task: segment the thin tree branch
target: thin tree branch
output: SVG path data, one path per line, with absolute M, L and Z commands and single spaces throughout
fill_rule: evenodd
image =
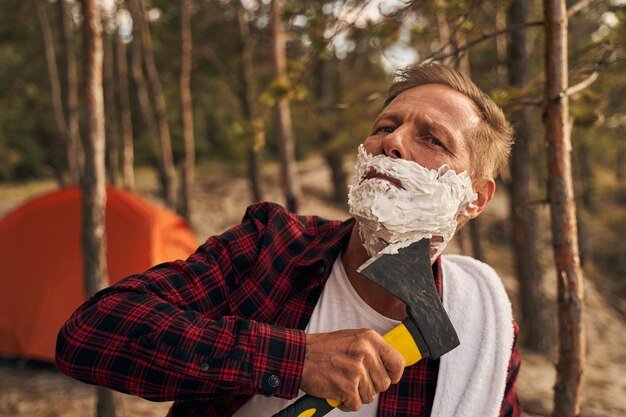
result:
M 600 59 L 596 62 L 594 70 L 585 80 L 573 86 L 567 88 L 564 93 L 565 95 L 570 96 L 579 92 L 590 86 L 594 82 L 596 81 L 599 76 L 600 71 L 607 66 L 608 62 L 614 51 L 613 48 L 605 51 Z
M 464 51 L 480 43 L 499 35 L 511 32 L 516 30 L 523 29 L 536 26 L 540 26 L 545 23 L 542 21 L 532 21 L 517 25 L 516 25 L 503 29 L 491 32 L 483 35 L 467 43 L 463 46 L 457 48 L 451 52 L 446 54 L 441 54 L 442 49 L 426 58 L 425 61 L 436 59 L 441 59 L 453 56 L 455 56 L 460 52 Z
M 565 90 L 564 95 L 569 96 L 573 95 L 589 87 L 592 83 L 596 81 L 599 76 L 599 71 L 594 71 L 588 78 L 581 82 L 573 86 L 571 86 Z
M 580 0 L 569 8 L 567 11 L 567 15 L 568 19 L 589 6 L 592 2 L 594 0 Z

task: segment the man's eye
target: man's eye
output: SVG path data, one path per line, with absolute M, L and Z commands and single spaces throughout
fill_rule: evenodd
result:
M 383 133 L 392 133 L 395 129 L 393 127 L 389 126 L 384 126 L 380 128 L 379 127 L 378 132 Z
M 444 147 L 443 143 L 438 139 L 432 136 L 429 135 L 424 137 L 424 139 L 428 140 L 431 144 L 436 145 L 434 146 Z

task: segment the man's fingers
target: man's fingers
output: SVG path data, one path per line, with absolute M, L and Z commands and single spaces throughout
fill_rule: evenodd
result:
M 371 403 L 377 394 L 388 389 L 391 383 L 397 383 L 401 378 L 405 363 L 401 354 L 385 341 L 383 337 L 372 329 L 348 329 L 329 333 L 307 334 L 307 346 L 300 388 L 311 395 L 326 398 L 339 398 L 343 403 L 338 407 L 345 411 L 354 411 L 360 409 L 363 403 Z
M 377 393 L 385 391 L 388 389 L 392 381 L 391 372 L 395 375 L 398 369 L 402 370 L 404 366 L 404 361 L 402 357 L 392 346 L 388 344 L 380 334 L 370 329 L 363 334 L 367 340 L 367 348 L 363 353 L 363 361 L 368 373 L 369 380 L 373 391 L 369 396 L 374 397 Z M 362 393 L 363 402 L 368 403 L 366 395 Z
M 367 378 L 361 381 L 358 387 L 358 391 L 360 399 L 363 404 L 368 404 L 372 402 L 376 396 L 379 391 L 375 390 L 375 388 L 368 376 Z
M 355 387 L 355 390 L 349 395 L 347 397 L 338 407 L 341 410 L 345 412 L 357 411 L 361 408 L 363 404 L 360 397 L 357 387 Z
M 374 366 L 369 368 L 370 379 L 371 379 L 374 389 L 377 393 L 386 391 L 391 384 L 391 379 L 384 365 L 379 358 L 379 362 L 378 366 Z
M 390 345 L 385 342 L 386 346 L 380 351 L 380 357 L 383 364 L 393 385 L 399 382 L 403 374 L 406 362 L 403 356 L 394 348 Z

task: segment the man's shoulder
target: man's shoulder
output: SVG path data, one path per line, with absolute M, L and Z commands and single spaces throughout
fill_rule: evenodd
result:
M 244 219 L 249 218 L 253 218 L 258 220 L 267 222 L 270 217 L 275 216 L 287 216 L 293 213 L 291 213 L 279 204 L 267 201 L 260 201 L 248 206 L 245 212 Z

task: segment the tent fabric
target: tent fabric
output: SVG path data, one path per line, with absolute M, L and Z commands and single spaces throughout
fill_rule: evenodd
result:
M 0 222 L 0 280 L 2 287 L 0 294 L 0 356 L 20 357 L 53 362 L 56 337 L 59 328 L 70 315 L 85 299 L 84 292 L 81 241 L 81 199 L 78 187 L 70 187 L 35 198 L 6 215 Z M 134 194 L 108 186 L 106 202 L 107 263 L 110 283 L 116 282 L 128 275 L 141 272 L 159 263 L 177 259 L 186 259 L 198 246 L 197 240 L 185 220 L 169 210 L 151 203 Z

